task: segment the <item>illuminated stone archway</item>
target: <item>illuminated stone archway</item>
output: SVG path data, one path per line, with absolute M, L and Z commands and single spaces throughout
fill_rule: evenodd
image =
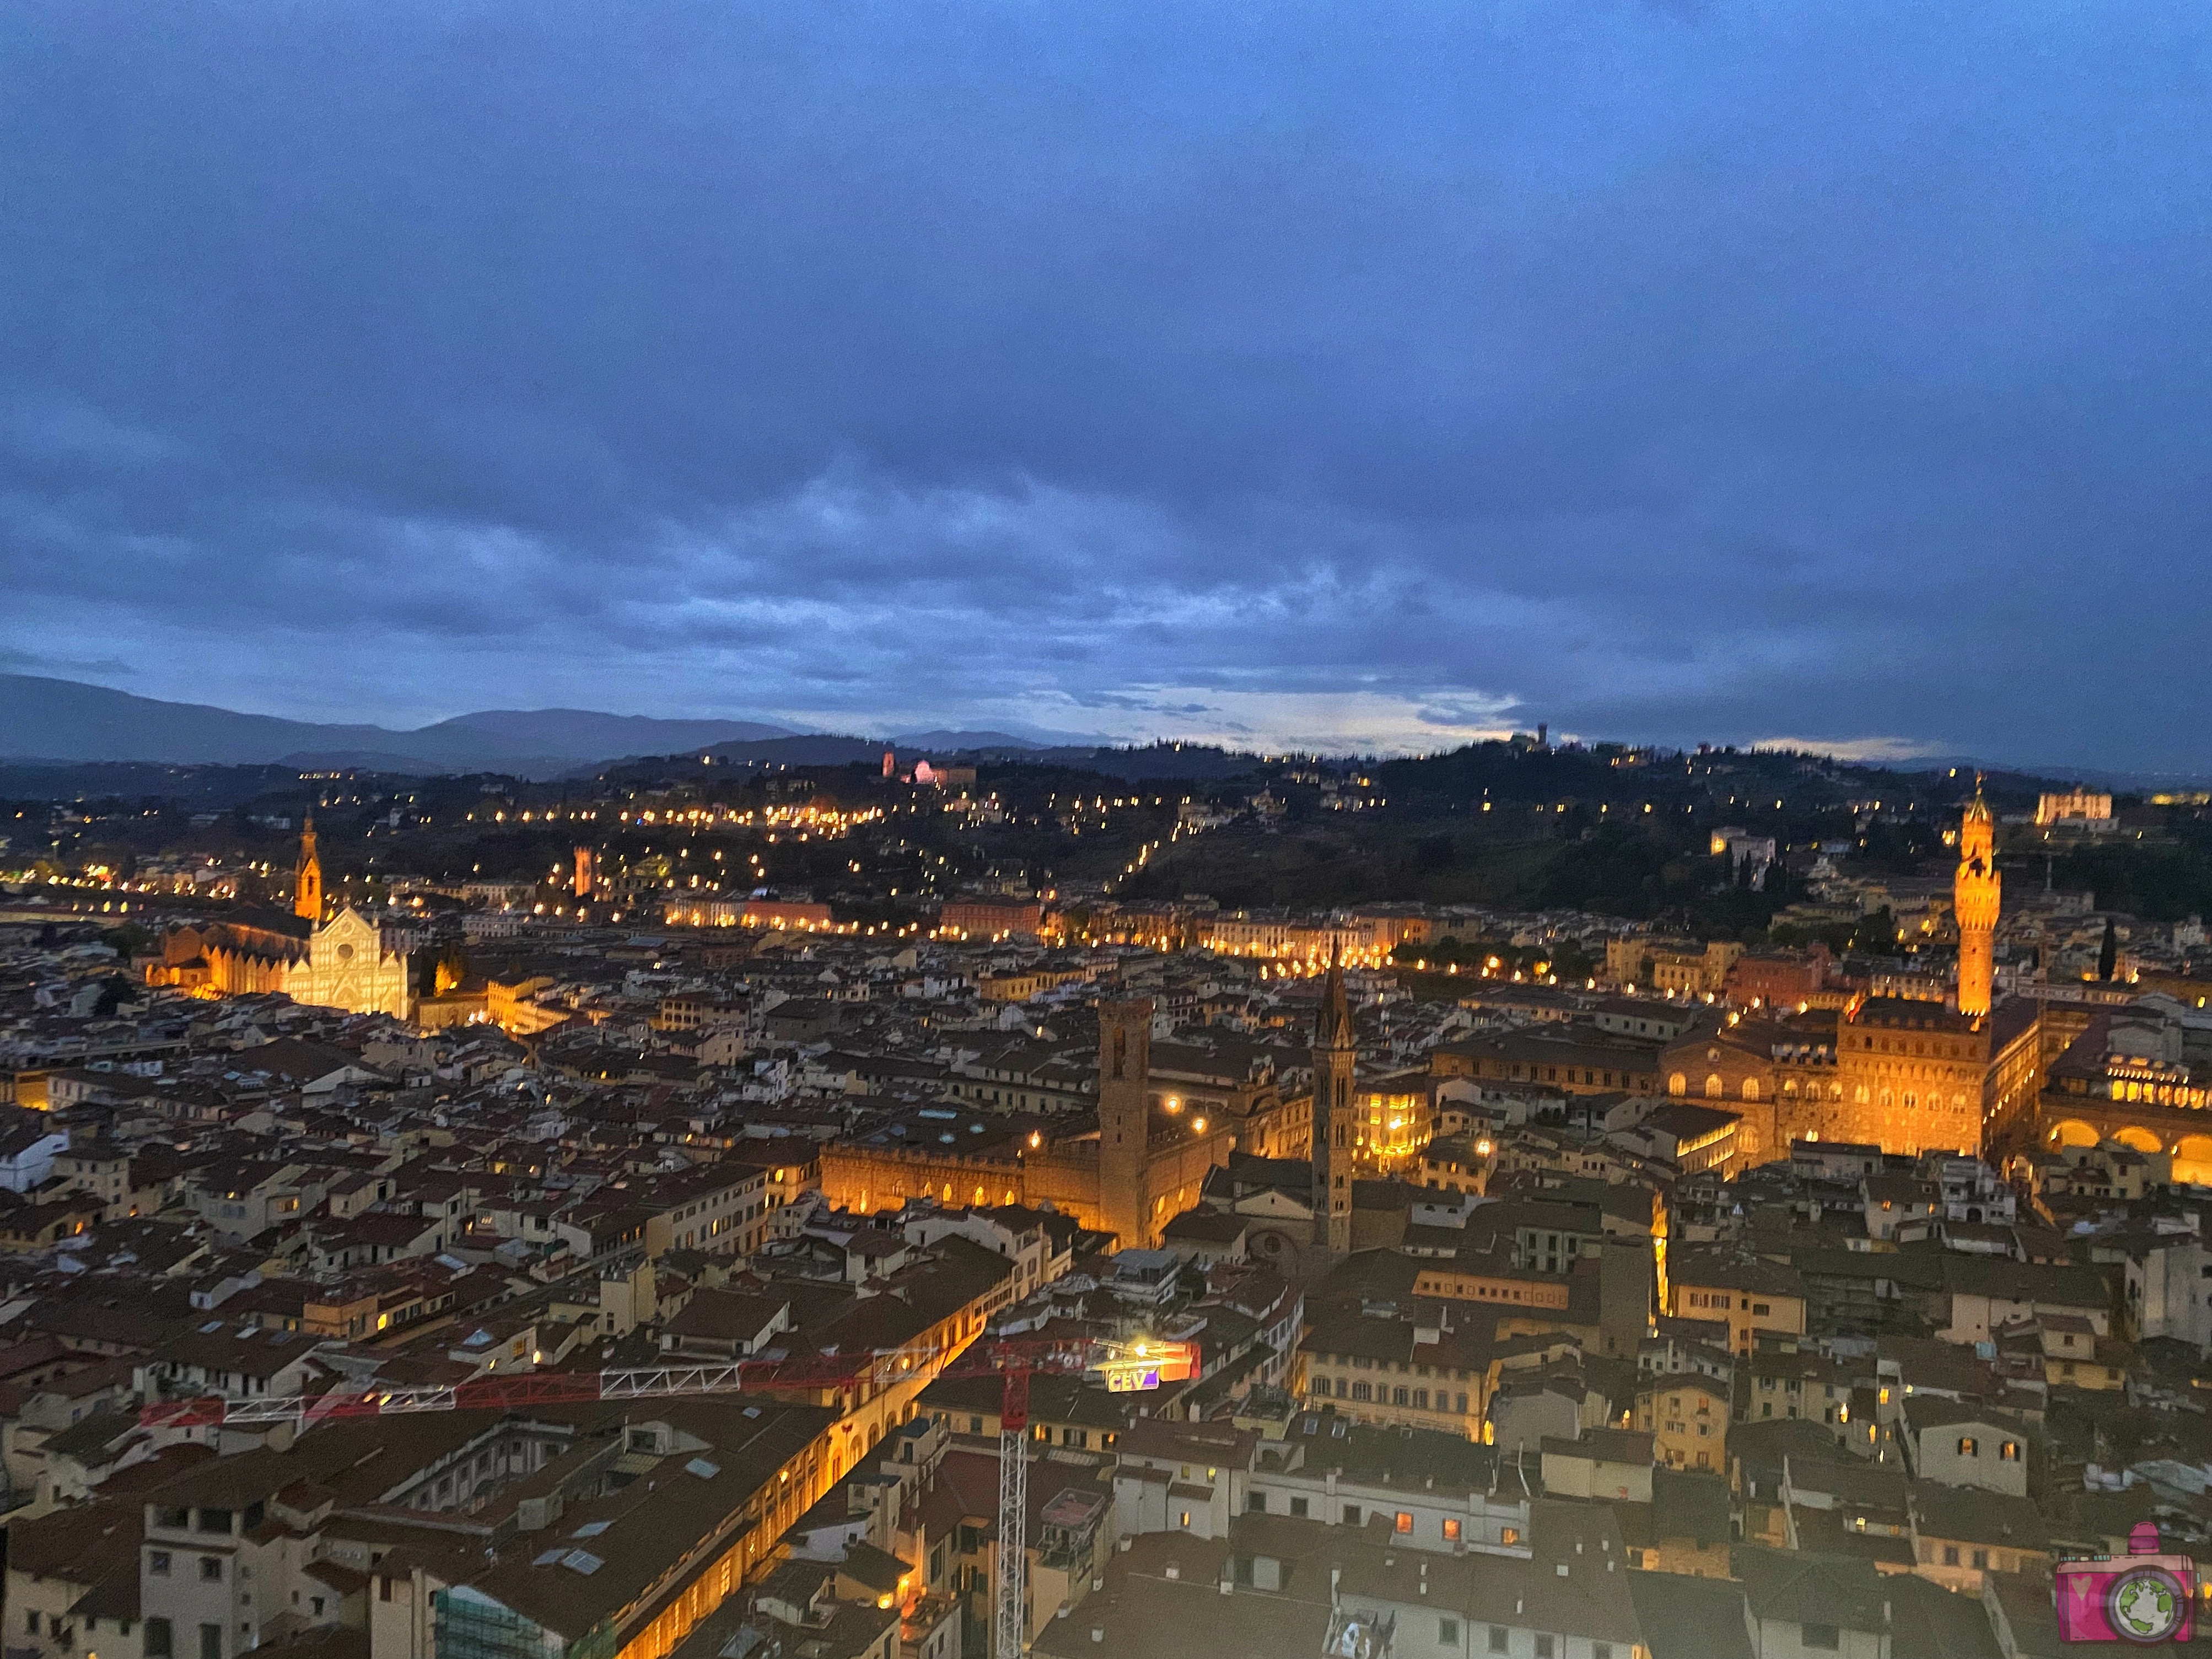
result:
M 2162 1153 L 2166 1149 L 2160 1137 L 2150 1130 L 2134 1125 L 2129 1125 L 2118 1130 L 2112 1138 L 2136 1152 L 2154 1155 Z
M 2212 1185 L 2212 1134 L 2193 1133 L 2179 1136 L 2172 1147 L 2172 1177 L 2175 1182 L 2200 1185 Z
M 2052 1126 L 2047 1133 L 2047 1142 L 2054 1147 L 2093 1146 L 2098 1145 L 2101 1138 L 2096 1129 L 2088 1124 L 2079 1120 L 2069 1119 Z

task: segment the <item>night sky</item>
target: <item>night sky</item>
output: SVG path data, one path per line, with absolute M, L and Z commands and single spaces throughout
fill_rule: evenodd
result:
M 2212 12 L 2192 4 L 1864 3 L 1781 0 L 1453 4 L 653 3 L 16 0 L 0 36 L 0 667 L 308 718 L 415 723 L 472 708 L 556 704 L 879 731 L 939 725 L 1420 750 L 1515 726 L 1659 741 L 1803 739 L 1853 754 L 1972 753 L 2021 763 L 2210 770 Z

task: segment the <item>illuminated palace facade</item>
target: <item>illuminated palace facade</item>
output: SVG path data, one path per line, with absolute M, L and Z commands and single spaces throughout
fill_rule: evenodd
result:
M 1668 1048 L 1662 1060 L 1670 1092 L 1711 1100 L 1741 1115 L 1740 1155 L 1747 1161 L 1784 1157 L 1790 1140 L 1809 1139 L 1873 1144 L 1899 1152 L 1950 1150 L 1980 1155 L 1995 1130 L 2035 1108 L 2045 1071 L 2042 1004 L 2031 997 L 1994 998 L 1994 939 L 2001 908 L 2001 884 L 1995 863 L 1993 822 L 1978 788 L 1962 820 L 1953 906 L 1960 935 L 1958 989 L 1948 1002 L 1892 996 L 1858 997 L 1839 1012 L 1832 1044 L 1809 1040 L 1803 1023 L 1750 1018 L 1718 1030 L 1692 1030 Z
M 944 1204 L 1050 1206 L 1091 1229 L 1113 1233 L 1123 1248 L 1156 1246 L 1165 1222 L 1198 1203 L 1207 1171 L 1226 1163 L 1237 1135 L 1235 1124 L 1169 1110 L 1153 1097 L 1149 1057 L 1154 1004 L 1148 999 L 1103 1001 L 1099 1006 L 1098 1118 L 1096 1128 L 1049 1139 L 1043 1129 L 964 1151 L 958 1143 L 891 1146 L 845 1143 L 825 1145 L 820 1155 L 822 1191 L 831 1204 L 864 1212 L 897 1207 L 910 1199 L 927 1198 Z
M 1962 817 L 1954 889 L 1954 913 L 1959 935 L 1957 988 L 1949 1004 L 1890 997 L 1857 999 L 1842 1012 L 1835 1049 L 1841 1120 L 1832 1138 L 1875 1144 L 1899 1152 L 1949 1150 L 1980 1155 L 1990 1127 L 2034 1101 L 2041 1087 L 2043 1064 L 2040 1002 L 2018 996 L 1994 1004 L 1994 939 L 2001 913 L 2001 879 L 1996 865 L 1994 823 L 1978 782 Z

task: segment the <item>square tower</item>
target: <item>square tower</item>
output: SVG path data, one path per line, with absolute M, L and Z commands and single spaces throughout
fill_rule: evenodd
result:
M 1097 1206 L 1101 1227 L 1115 1233 L 1120 1249 L 1146 1248 L 1156 1243 L 1145 1200 L 1144 1175 L 1149 1127 L 1149 1045 L 1155 1006 L 1150 999 L 1102 1000 L 1098 1006 L 1099 1033 L 1097 1097 L 1099 1126 Z

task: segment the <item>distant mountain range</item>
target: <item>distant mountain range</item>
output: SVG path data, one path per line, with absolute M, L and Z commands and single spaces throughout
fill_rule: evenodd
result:
M 143 697 L 104 687 L 44 677 L 0 673 L 0 764 L 273 765 L 426 775 L 483 772 L 548 779 L 635 757 L 709 752 L 720 758 L 819 766 L 872 762 L 889 745 L 904 765 L 923 757 L 1012 757 L 1124 776 L 1218 778 L 1249 770 L 1252 757 L 1194 744 L 1128 747 L 1103 736 L 1032 728 L 1026 735 L 997 729 L 932 729 L 880 737 L 827 733 L 764 720 L 664 719 L 568 708 L 479 711 L 406 731 L 366 724 L 318 723 Z M 2027 777 L 2063 778 L 2121 790 L 2203 786 L 2202 775 L 2134 774 L 2081 768 L 2022 768 L 1946 755 L 1887 763 L 1896 769 L 1917 772 L 1984 768 Z
M 142 697 L 112 689 L 44 677 L 0 674 L 0 760 L 53 763 L 273 764 L 422 773 L 489 771 L 544 777 L 630 757 L 709 750 L 810 763 L 868 757 L 885 744 L 923 753 L 1039 750 L 1039 741 L 1002 732 L 933 731 L 882 739 L 824 736 L 780 724 L 736 720 L 672 720 L 574 709 L 490 710 L 463 714 L 413 730 L 298 720 Z M 1049 733 L 1048 738 L 1075 744 L 1097 742 L 1074 734 Z
M 316 723 L 142 697 L 102 687 L 40 677 L 0 674 L 0 757 L 32 761 L 244 764 L 343 765 L 404 771 L 556 772 L 612 757 L 680 750 L 793 734 L 791 727 L 757 721 L 663 720 L 568 709 L 470 713 L 408 732 L 368 725 Z

